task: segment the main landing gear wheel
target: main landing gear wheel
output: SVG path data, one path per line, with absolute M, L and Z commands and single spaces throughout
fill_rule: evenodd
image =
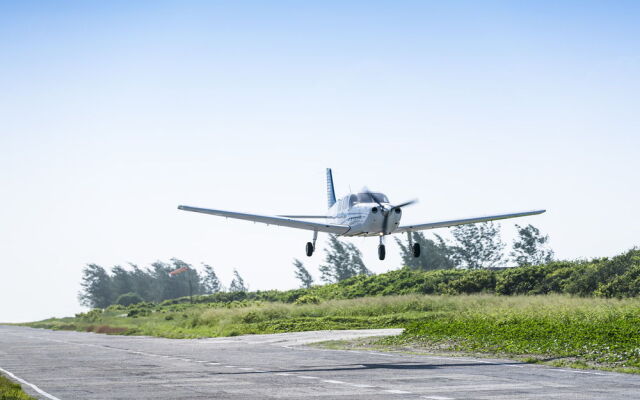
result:
M 380 244 L 378 247 L 378 252 L 379 260 L 384 260 L 385 258 L 386 253 L 385 246 L 384 244 Z
M 414 258 L 416 258 L 420 257 L 421 251 L 421 249 L 419 243 L 414 243 L 412 247 L 413 254 Z
M 306 247 L 306 254 L 309 258 L 310 257 L 312 256 L 314 251 L 314 247 L 312 243 L 311 242 L 307 242 Z

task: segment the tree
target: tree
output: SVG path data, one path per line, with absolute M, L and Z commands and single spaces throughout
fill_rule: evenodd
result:
M 401 250 L 401 255 L 404 265 L 412 269 L 428 270 L 447 269 L 456 268 L 452 258 L 453 250 L 440 235 L 435 234 L 436 241 L 427 238 L 423 233 L 419 232 L 411 232 L 413 242 L 419 244 L 421 249 L 419 257 L 415 258 L 409 240 L 403 241 L 395 238 Z
M 210 265 L 204 264 L 204 272 L 202 280 L 202 287 L 205 294 L 211 294 L 216 293 L 222 291 L 222 287 L 221 283 L 214 270 Z
M 130 267 L 132 268 L 128 275 L 134 292 L 139 294 L 145 301 L 152 301 L 152 289 L 153 283 L 152 276 L 149 270 L 144 270 L 140 269 L 137 265 L 130 263 Z
M 93 308 L 104 308 L 112 304 L 113 297 L 112 294 L 112 285 L 111 278 L 104 268 L 96 264 L 89 264 L 83 269 L 82 273 L 81 290 L 78 297 L 81 304 Z
M 295 273 L 295 277 L 300 281 L 303 288 L 310 288 L 313 283 L 313 278 L 304 266 L 304 265 L 299 259 L 294 259 L 294 267 L 296 268 Z
M 112 298 L 117 299 L 120 295 L 129 293 L 134 292 L 133 283 L 129 272 L 122 267 L 118 265 L 111 268 L 111 274 Z
M 517 225 L 518 236 L 513 243 L 513 249 L 510 254 L 511 258 L 518 266 L 527 265 L 537 265 L 552 262 L 554 253 L 548 246 L 549 235 L 543 236 L 537 228 L 530 224 L 524 227 Z
M 248 290 L 247 286 L 245 284 L 243 279 L 240 275 L 236 269 L 234 269 L 233 274 L 234 276 L 229 287 L 230 292 L 247 292 Z
M 177 289 L 180 283 L 169 274 L 174 268 L 171 264 L 159 261 L 152 263 L 150 273 L 152 281 L 152 286 L 151 291 L 153 302 L 160 302 L 166 299 L 176 298 L 182 295 Z
M 503 258 L 503 250 L 505 246 L 500 237 L 500 225 L 492 222 L 485 222 L 458 226 L 452 230 L 456 243 L 453 249 L 453 258 L 458 268 L 474 269 L 494 267 L 500 263 Z
M 361 257 L 361 253 L 354 244 L 339 241 L 335 235 L 330 235 L 329 240 L 329 248 L 325 250 L 326 254 L 325 261 L 326 264 L 320 266 L 321 275 L 321 279 L 326 282 L 338 282 L 357 275 L 370 275 L 371 273 L 364 264 Z

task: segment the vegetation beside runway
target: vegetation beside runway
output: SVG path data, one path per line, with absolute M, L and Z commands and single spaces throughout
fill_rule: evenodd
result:
M 378 344 L 385 345 L 451 352 L 478 353 L 513 357 L 530 362 L 543 362 L 558 366 L 607 369 L 616 371 L 640 373 L 640 299 L 612 300 L 558 296 L 530 297 L 467 297 L 449 312 L 434 312 L 424 319 L 407 324 L 403 335 L 381 340 Z
M 4 376 L 0 373 L 0 400 L 36 400 L 24 392 L 19 384 L 15 383 Z
M 287 291 L 221 292 L 211 295 L 180 298 L 156 303 L 143 302 L 126 306 L 116 305 L 79 314 L 72 318 L 51 319 L 27 325 L 35 327 L 86 331 L 110 334 L 145 335 L 175 338 L 215 337 L 236 335 L 334 329 L 405 328 L 404 335 L 379 341 L 376 345 L 398 348 L 417 348 L 430 351 L 467 352 L 525 358 L 532 362 L 549 362 L 561 365 L 606 368 L 640 373 L 640 264 L 640 250 L 632 250 L 619 256 L 588 261 L 566 261 L 498 270 L 449 270 L 423 271 L 406 268 L 377 275 L 352 277 L 337 283 Z
M 74 318 L 53 319 L 30 324 L 35 327 L 88 331 L 111 334 L 145 335 L 175 338 L 190 338 L 333 329 L 406 328 L 403 335 L 375 341 L 375 345 L 395 349 L 415 349 L 440 352 L 458 352 L 516 357 L 532 362 L 549 362 L 558 365 L 612 369 L 629 372 L 640 372 L 640 299 L 581 298 L 561 295 L 527 296 L 500 296 L 492 294 L 464 295 L 413 295 L 387 296 L 325 301 L 317 304 L 294 304 L 248 301 L 228 303 L 218 303 L 115 306 L 78 315 Z

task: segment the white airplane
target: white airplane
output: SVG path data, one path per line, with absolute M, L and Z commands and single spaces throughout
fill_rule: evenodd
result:
M 203 213 L 230 218 L 246 220 L 273 225 L 295 228 L 313 231 L 313 237 L 312 242 L 306 242 L 306 256 L 311 256 L 315 249 L 318 232 L 324 232 L 340 236 L 379 236 L 378 256 L 380 260 L 384 260 L 385 254 L 384 236 L 396 233 L 407 233 L 414 257 L 420 257 L 420 247 L 418 243 L 412 243 L 412 236 L 410 232 L 446 227 L 541 214 L 547 210 L 539 210 L 434 222 L 430 222 L 413 225 L 400 226 L 402 208 L 414 204 L 417 200 L 410 201 L 395 205 L 390 204 L 388 197 L 381 193 L 372 193 L 365 188 L 361 193 L 348 195 L 336 201 L 331 168 L 326 170 L 328 204 L 328 212 L 324 215 L 288 215 L 268 216 L 186 206 L 182 205 L 178 206 L 180 210 Z M 326 222 L 311 222 L 303 219 L 324 219 Z

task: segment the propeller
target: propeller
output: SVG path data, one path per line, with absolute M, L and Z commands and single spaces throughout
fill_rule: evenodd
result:
M 371 197 L 378 205 L 383 215 L 383 220 L 382 225 L 383 231 L 383 235 L 390 233 L 388 222 L 390 214 L 395 211 L 399 212 L 402 207 L 408 206 L 416 203 L 419 201 L 416 199 L 412 200 L 401 203 L 397 205 L 393 205 L 388 209 L 380 202 L 375 194 L 371 192 L 366 187 L 362 190 Z

